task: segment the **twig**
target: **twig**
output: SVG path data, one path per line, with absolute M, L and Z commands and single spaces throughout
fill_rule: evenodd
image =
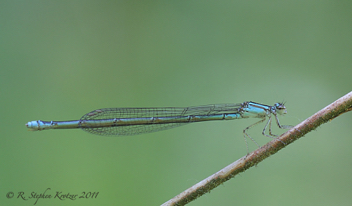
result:
M 260 148 L 241 158 L 214 174 L 205 179 L 176 196 L 162 205 L 163 206 L 180 205 L 184 205 L 192 201 L 215 188 L 219 185 L 241 173 L 253 166 L 254 166 L 278 151 L 287 146 L 296 140 L 302 137 L 309 132 L 315 129 L 322 124 L 332 120 L 342 114 L 352 110 L 352 92 L 350 92 L 302 122 L 272 141 L 268 143 Z

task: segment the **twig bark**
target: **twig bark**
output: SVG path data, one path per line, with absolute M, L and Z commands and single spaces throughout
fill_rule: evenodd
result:
M 288 131 L 272 141 L 256 150 L 232 163 L 221 170 L 198 183 L 161 205 L 163 206 L 184 205 L 192 201 L 215 188 L 226 181 L 234 177 L 238 174 L 256 165 L 273 154 L 274 154 L 283 148 L 287 146 L 296 140 L 302 137 L 309 132 L 315 129 L 322 124 L 332 120 L 342 114 L 352 110 L 352 91 L 305 120 Z

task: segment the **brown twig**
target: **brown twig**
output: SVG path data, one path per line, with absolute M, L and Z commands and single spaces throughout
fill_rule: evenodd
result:
M 162 205 L 163 206 L 180 205 L 184 205 L 192 201 L 215 188 L 219 185 L 241 173 L 253 166 L 254 166 L 278 151 L 287 146 L 296 140 L 302 137 L 309 132 L 315 129 L 322 124 L 332 120 L 342 114 L 352 110 L 352 91 L 305 120 L 288 131 L 272 141 L 247 155 L 241 158 L 214 174 L 205 179 L 176 196 Z

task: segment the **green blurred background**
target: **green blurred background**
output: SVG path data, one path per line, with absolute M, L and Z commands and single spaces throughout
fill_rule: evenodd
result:
M 24 191 L 26 198 L 33 192 L 42 193 L 48 188 L 47 194 L 55 195 L 56 191 L 80 195 L 84 192 L 100 192 L 97 198 L 71 200 L 39 199 L 36 205 L 159 205 L 246 154 L 242 131 L 247 126 L 254 123 L 254 119 L 198 123 L 165 131 L 135 136 L 107 137 L 96 136 L 80 130 L 59 130 L 36 132 L 28 132 L 24 123 L 34 120 L 74 120 L 95 109 L 110 107 L 140 107 L 189 106 L 219 103 L 237 103 L 245 101 L 254 101 L 266 104 L 287 101 L 288 114 L 280 118 L 282 124 L 295 125 L 351 90 L 352 62 L 352 1 L 92 1 L 0 1 L 1 94 L 0 199 L 1 205 L 33 205 L 36 200 L 17 199 L 18 192 Z M 188 205 L 349 205 L 352 201 L 351 114 L 347 113 L 322 126 L 258 165 Z M 261 145 L 271 140 L 261 135 L 262 125 L 250 131 L 251 136 Z M 16 194 L 11 200 L 5 197 L 10 191 Z M 256 150 L 256 145 L 249 141 L 249 150 Z M 285 132 L 274 127 L 274 134 Z

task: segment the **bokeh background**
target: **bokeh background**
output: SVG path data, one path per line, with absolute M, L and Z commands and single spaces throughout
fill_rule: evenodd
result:
M 32 192 L 39 194 L 50 188 L 46 193 L 54 196 L 58 192 L 82 195 L 89 192 L 100 192 L 96 198 L 69 200 L 39 199 L 36 205 L 159 205 L 246 154 L 246 148 L 242 133 L 242 129 L 256 121 L 252 119 L 198 123 L 160 132 L 133 136 L 105 137 L 93 135 L 80 130 L 57 130 L 37 132 L 26 131 L 25 123 L 34 120 L 74 120 L 95 109 L 110 107 L 136 107 L 189 106 L 220 103 L 239 103 L 245 101 L 254 101 L 266 104 L 285 101 L 289 113 L 280 118 L 282 124 L 295 125 L 340 97 L 351 91 L 352 61 L 352 2 L 324 0 L 314 1 L 82 1 L 4 1 L 0 2 L 1 73 L 0 78 L 1 113 L 0 176 L 0 201 L 2 205 L 33 205 L 37 199 L 23 200 L 17 197 L 19 192 L 24 192 L 24 197 L 30 197 Z M 352 200 L 352 149 L 351 126 L 352 116 L 349 112 L 320 127 L 268 159 L 188 205 L 350 205 Z M 261 135 L 262 125 L 250 130 L 251 136 L 261 145 L 271 140 Z M 249 141 L 249 150 L 256 150 L 256 145 Z M 280 134 L 285 131 L 275 128 L 274 133 Z M 10 192 L 14 192 L 14 198 L 5 197 Z

